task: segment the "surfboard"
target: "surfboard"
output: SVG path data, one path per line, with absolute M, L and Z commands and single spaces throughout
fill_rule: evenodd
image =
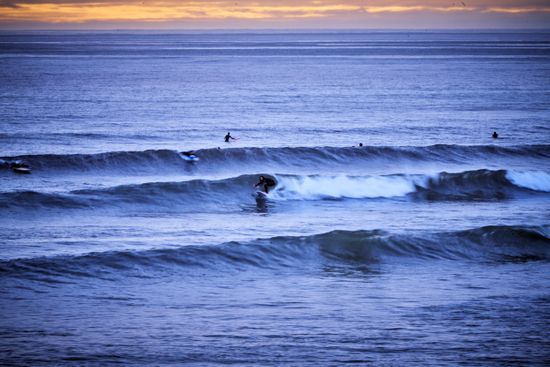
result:
M 180 157 L 184 160 L 190 162 L 194 162 L 199 160 L 200 158 L 194 155 L 185 155 L 180 153 Z
M 13 172 L 21 174 L 29 174 L 31 173 L 31 169 L 26 167 L 14 167 L 16 168 L 12 168 Z
M 268 194 L 262 191 L 256 191 L 256 197 L 259 199 L 266 199 L 268 198 Z

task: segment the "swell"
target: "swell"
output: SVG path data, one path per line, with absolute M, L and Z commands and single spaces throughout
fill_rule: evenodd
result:
M 55 172 L 66 171 L 87 173 L 88 172 L 115 171 L 129 173 L 135 172 L 136 173 L 157 172 L 169 168 L 177 168 L 181 166 L 183 162 L 176 152 L 171 150 L 146 150 L 144 151 L 132 151 L 110 152 L 94 154 L 77 154 L 59 155 L 55 154 L 35 155 L 29 155 L 10 157 L 2 157 L 0 163 L 5 165 L 9 162 L 21 161 L 26 163 L 31 166 L 34 171 Z
M 31 191 L 10 192 L 0 194 L 0 208 L 23 209 L 53 208 L 64 209 L 84 208 L 95 209 L 99 208 L 138 207 L 186 208 L 190 209 L 194 206 L 205 208 L 209 203 L 215 206 L 221 203 L 237 203 L 251 198 L 252 191 L 251 186 L 257 176 L 245 175 L 234 178 L 214 181 L 201 179 L 181 182 L 155 182 L 130 185 L 124 185 L 103 189 L 92 189 L 72 191 L 64 194 L 54 193 L 43 193 Z
M 416 199 L 433 200 L 498 200 L 516 198 L 524 195 L 533 194 L 537 192 L 544 193 L 550 192 L 550 174 L 540 171 L 513 171 L 499 170 L 495 171 L 489 170 L 478 170 L 458 173 L 442 173 L 434 177 L 430 177 L 427 181 L 424 186 L 416 186 L 416 191 L 412 194 Z
M 218 245 L 186 246 L 176 248 L 139 251 L 114 251 L 71 256 L 60 256 L 10 260 L 0 262 L 0 275 L 5 276 L 19 277 L 48 282 L 54 282 L 69 278 L 84 277 L 113 279 L 128 276 L 151 276 L 158 271 L 167 274 L 189 270 L 195 275 L 197 266 L 205 271 L 220 274 L 227 270 L 295 268 L 299 269 L 323 266 L 338 266 L 361 267 L 366 265 L 390 262 L 404 262 L 408 259 L 429 261 L 440 260 L 487 262 L 507 262 L 548 261 L 550 254 L 549 227 L 501 226 L 487 226 L 464 231 L 394 234 L 379 230 L 337 231 L 308 236 L 282 236 L 245 242 L 231 242 Z
M 294 201 L 323 200 L 399 198 L 434 201 L 441 200 L 449 201 L 458 200 L 498 200 L 545 194 L 550 192 L 550 174 L 538 171 L 527 172 L 499 170 L 477 170 L 454 173 L 443 172 L 436 175 L 415 175 L 401 174 L 377 176 L 354 176 L 344 175 L 334 176 L 312 175 L 273 175 L 278 184 L 270 193 L 267 199 L 274 202 Z M 242 175 L 237 177 L 220 180 L 211 180 L 201 179 L 179 182 L 156 182 L 119 186 L 103 189 L 77 190 L 62 194 L 27 191 L 0 193 L 0 208 L 19 210 L 46 208 L 71 209 L 125 208 L 154 207 L 192 210 L 197 209 L 215 208 L 221 205 L 236 205 L 254 202 L 255 190 L 254 185 L 259 175 Z
M 434 145 L 430 146 L 402 147 L 367 146 L 363 147 L 324 147 L 250 148 L 208 149 L 197 150 L 195 154 L 202 159 L 193 168 L 200 170 L 212 171 L 248 167 L 269 167 L 320 168 L 336 166 L 348 166 L 352 164 L 371 164 L 378 161 L 382 163 L 393 162 L 397 160 L 456 163 L 471 163 L 475 161 L 484 162 L 499 158 L 518 158 L 544 161 L 550 158 L 550 145 L 527 145 L 508 147 L 489 145 L 470 146 L 454 145 Z M 8 157 L 2 157 L 0 163 L 5 162 L 22 161 L 28 164 L 37 172 L 94 172 L 109 171 L 127 173 L 178 172 L 189 169 L 189 164 L 182 159 L 176 150 L 147 150 L 137 151 L 109 152 L 96 154 L 46 155 L 32 155 Z

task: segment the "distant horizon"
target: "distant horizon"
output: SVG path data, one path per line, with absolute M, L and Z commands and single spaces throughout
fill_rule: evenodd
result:
M 411 32 L 421 33 L 438 32 L 465 32 L 469 33 L 478 32 L 493 32 L 497 33 L 504 32 L 537 32 L 550 33 L 550 27 L 545 28 L 284 28 L 217 28 L 203 29 L 199 28 L 193 29 L 179 29 L 175 28 L 169 29 L 151 29 L 129 28 L 96 29 L 92 28 L 86 29 L 71 28 L 59 29 L 6 29 L 0 28 L 0 33 L 29 32 L 69 32 L 82 33 L 95 32 L 99 33 L 120 32 L 153 33 L 252 33 L 256 32 L 261 33 L 338 33 L 348 32 L 353 33 L 373 32 L 388 33 Z

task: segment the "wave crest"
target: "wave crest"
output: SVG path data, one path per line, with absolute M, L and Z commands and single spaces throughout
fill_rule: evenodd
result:
M 186 246 L 178 248 L 140 251 L 128 251 L 93 253 L 82 255 L 9 260 L 0 262 L 0 275 L 22 277 L 39 281 L 54 282 L 60 278 L 67 280 L 74 277 L 113 278 L 124 276 L 146 276 L 158 270 L 165 274 L 190 270 L 191 275 L 196 274 L 197 267 L 219 274 L 220 270 L 299 268 L 320 266 L 346 266 L 353 267 L 386 262 L 401 262 L 405 259 L 428 261 L 437 260 L 466 261 L 491 261 L 502 262 L 547 261 L 550 257 L 550 246 L 549 227 L 540 227 L 491 226 L 462 231 L 431 233 L 393 234 L 378 230 L 334 231 L 317 235 L 296 237 L 282 236 L 242 243 L 236 242 L 207 246 Z
M 459 163 L 483 162 L 497 158 L 518 158 L 534 160 L 547 160 L 550 156 L 550 145 L 528 145 L 508 147 L 490 145 L 470 146 L 454 145 L 434 145 L 430 146 L 404 147 L 369 146 L 361 147 L 307 147 L 203 149 L 195 152 L 202 159 L 195 169 L 209 171 L 217 171 L 239 167 L 276 169 L 277 167 L 312 168 L 334 167 L 356 165 L 360 167 L 378 162 L 382 163 L 395 162 L 399 160 L 408 161 Z M 93 154 L 50 155 L 34 155 L 0 158 L 7 162 L 19 160 L 28 163 L 35 171 L 52 172 L 66 171 L 83 173 L 109 171 L 140 174 L 158 172 L 180 172 L 189 169 L 189 164 L 183 160 L 177 151 L 169 150 L 148 150 L 144 151 L 128 151 Z

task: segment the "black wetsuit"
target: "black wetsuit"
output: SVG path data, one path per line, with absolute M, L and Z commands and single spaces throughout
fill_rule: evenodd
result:
M 229 142 L 229 139 L 232 139 L 231 135 L 228 133 L 225 137 L 225 139 L 224 137 L 225 142 Z
M 265 178 L 264 180 L 260 180 L 255 186 L 256 187 L 262 185 L 263 185 L 265 193 L 268 193 L 269 191 L 269 187 L 273 187 L 276 186 L 276 182 L 273 179 L 269 178 Z

